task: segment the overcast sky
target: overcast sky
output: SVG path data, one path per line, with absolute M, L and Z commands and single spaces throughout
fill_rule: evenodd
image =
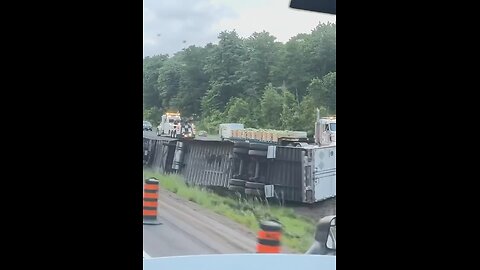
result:
M 266 31 L 276 37 L 278 41 L 285 42 L 298 33 L 310 33 L 319 22 L 336 22 L 336 15 L 332 15 L 293 9 L 289 8 L 290 0 L 144 0 L 144 56 L 149 56 L 161 54 L 172 54 L 191 45 L 203 46 L 210 42 L 217 43 L 217 36 L 221 31 L 235 29 L 241 37 L 247 37 L 256 32 Z

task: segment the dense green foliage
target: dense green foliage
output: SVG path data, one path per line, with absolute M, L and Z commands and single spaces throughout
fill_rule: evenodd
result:
M 208 44 L 204 47 L 191 46 L 171 56 L 163 55 L 144 58 L 143 102 L 144 118 L 157 124 L 162 113 L 169 110 L 179 111 L 186 116 L 195 115 L 199 117 L 200 128 L 216 134 L 219 123 L 236 122 L 243 123 L 247 127 L 314 131 L 315 108 L 320 108 L 322 115 L 336 114 L 336 24 L 320 24 L 309 34 L 299 34 L 285 43 L 277 42 L 275 37 L 266 32 L 254 33 L 246 39 L 239 37 L 235 31 L 224 31 L 218 35 L 218 44 Z

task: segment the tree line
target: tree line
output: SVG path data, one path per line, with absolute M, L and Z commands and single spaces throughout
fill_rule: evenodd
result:
M 219 123 L 243 123 L 246 127 L 279 129 L 313 131 L 316 112 L 318 107 L 322 116 L 332 115 L 336 113 L 336 25 L 331 23 L 321 23 L 309 34 L 298 34 L 285 43 L 276 41 L 276 37 L 267 32 L 253 33 L 249 38 L 242 38 L 234 31 L 223 31 L 218 36 L 218 44 L 209 43 L 203 47 L 191 46 L 171 55 L 159 55 L 143 58 L 143 106 L 145 119 L 158 124 L 162 114 L 167 111 L 179 111 L 185 116 L 193 116 L 198 120 L 197 125 L 210 133 L 217 133 Z

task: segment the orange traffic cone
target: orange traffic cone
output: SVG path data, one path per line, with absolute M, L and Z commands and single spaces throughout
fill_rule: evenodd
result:
M 145 180 L 143 200 L 143 224 L 157 225 L 161 223 L 158 220 L 158 202 L 159 180 L 152 178 Z
M 280 253 L 281 249 L 281 243 L 282 225 L 276 222 L 272 221 L 263 221 L 259 224 L 261 229 L 258 233 L 256 251 L 258 253 Z

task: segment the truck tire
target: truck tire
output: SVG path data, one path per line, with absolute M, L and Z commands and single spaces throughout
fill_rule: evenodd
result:
M 248 182 L 250 182 L 265 183 L 266 181 L 266 180 L 265 176 L 261 176 L 255 177 L 253 176 L 248 178 Z
M 250 145 L 250 149 L 253 150 L 257 150 L 266 151 L 268 150 L 268 146 L 267 144 L 255 143 L 251 143 Z
M 250 195 L 263 197 L 265 195 L 263 190 L 255 189 L 245 188 L 245 194 Z
M 248 154 L 249 152 L 249 150 L 248 149 L 235 147 L 234 149 L 233 147 L 233 153 L 240 154 Z
M 227 188 L 231 191 L 242 193 L 246 192 L 245 191 L 245 188 L 244 187 L 236 186 L 230 186 Z
M 255 150 L 249 150 L 248 153 L 248 155 L 252 156 L 265 157 L 267 156 L 267 151 Z
M 246 178 L 245 175 L 241 175 L 237 174 L 232 176 L 234 179 L 247 181 L 249 181 L 244 179 Z
M 245 182 L 246 182 L 245 180 L 237 179 L 230 179 L 229 181 L 229 185 L 232 186 L 246 187 L 245 186 Z
M 250 143 L 244 142 L 235 142 L 234 145 L 235 148 L 240 148 L 249 149 L 250 147 Z
M 264 189 L 264 185 L 265 187 L 264 183 L 251 182 L 247 182 L 243 185 L 245 185 L 245 188 L 254 189 L 261 189 L 263 191 Z

